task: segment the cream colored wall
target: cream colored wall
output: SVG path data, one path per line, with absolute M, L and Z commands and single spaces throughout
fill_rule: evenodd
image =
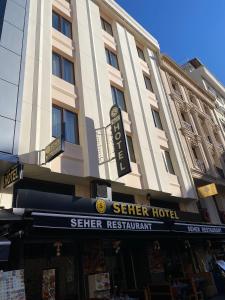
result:
M 158 46 L 144 31 L 140 33 L 140 40 L 143 44 L 147 62 L 143 62 L 138 56 L 135 43 L 138 39 L 138 27 L 131 31 L 118 21 L 113 9 L 103 11 L 112 23 L 114 34 L 114 38 L 101 29 L 99 2 L 86 0 L 71 1 L 71 6 L 64 0 L 32 0 L 30 4 L 27 49 L 27 55 L 25 65 L 25 81 L 23 93 L 22 118 L 19 152 L 27 163 L 38 163 L 38 151 L 44 148 L 52 140 L 51 131 L 51 125 L 52 103 L 78 113 L 80 145 L 74 145 L 66 143 L 65 152 L 45 166 L 53 172 L 82 177 L 92 177 L 106 179 L 136 189 L 138 195 L 138 190 L 152 190 L 170 194 L 174 196 L 196 198 L 192 182 L 183 158 L 182 150 L 173 127 L 171 116 L 158 67 L 156 50 Z M 137 163 L 131 163 L 132 172 L 118 180 L 115 160 L 108 161 L 105 136 L 101 141 L 103 145 L 102 153 L 106 163 L 99 165 L 97 159 L 98 155 L 95 130 L 106 126 L 110 123 L 109 114 L 110 109 L 113 104 L 110 85 L 111 83 L 124 90 L 128 112 L 122 112 L 126 133 L 132 136 Z M 51 65 L 52 49 L 74 62 L 75 70 L 75 85 L 68 83 L 52 74 Z M 52 4 L 55 10 L 71 20 L 73 25 L 73 41 L 52 28 L 51 12 Z M 120 72 L 107 64 L 104 45 L 117 52 L 120 66 Z M 160 149 L 169 150 L 171 155 L 176 175 L 171 175 L 166 172 Z M 165 131 L 155 128 L 152 115 L 151 108 L 155 108 L 160 110 Z M 155 94 L 146 90 L 143 76 L 143 72 L 151 76 Z M 78 189 L 81 195 L 86 194 L 85 187 Z M 108 4 L 115 8 L 111 1 L 104 1 Z M 39 162 L 43 162 L 43 156 Z

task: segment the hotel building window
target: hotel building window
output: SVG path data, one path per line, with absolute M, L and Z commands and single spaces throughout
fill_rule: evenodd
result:
M 65 126 L 65 141 L 74 144 L 79 144 L 78 117 L 76 113 L 67 110 L 59 107 L 57 106 L 53 106 L 52 109 L 52 136 L 56 138 L 57 137 L 61 136 L 63 131 L 63 127 Z
M 113 103 L 118 105 L 119 106 L 121 110 L 126 111 L 126 106 L 125 102 L 124 93 L 120 90 L 113 86 L 111 86 L 112 97 L 113 99 Z
M 162 155 L 166 170 L 168 173 L 176 175 L 175 174 L 174 169 L 172 163 L 170 155 L 168 151 L 164 150 L 162 150 Z
M 154 124 L 156 128 L 163 130 L 163 128 L 160 117 L 159 112 L 153 109 L 152 108 L 152 112 Z
M 143 50 L 137 46 L 137 50 L 139 58 L 141 58 L 144 62 L 145 60 L 145 56 Z
M 70 22 L 63 17 L 57 13 L 53 11 L 52 14 L 52 24 L 53 28 L 54 28 L 59 31 L 65 35 L 69 38 L 72 38 L 72 27 L 71 22 Z
M 174 92 L 177 94 L 181 95 L 181 92 L 178 84 L 174 79 L 173 81 L 172 79 L 171 84 L 173 91 Z
M 70 61 L 62 56 L 54 52 L 52 54 L 52 71 L 53 75 L 54 75 L 72 84 L 74 84 L 74 64 Z
M 119 70 L 119 66 L 117 56 L 115 53 L 106 48 L 105 49 L 107 61 L 108 64 Z
M 101 17 L 101 21 L 102 29 L 112 36 L 113 36 L 113 32 L 111 24 L 109 24 L 106 20 Z
M 152 92 L 153 93 L 154 93 L 151 81 L 151 79 L 147 76 L 143 74 L 144 79 L 145 83 L 146 89 Z
M 130 161 L 136 163 L 136 160 L 133 146 L 132 137 L 127 135 L 126 137 L 127 139 L 127 144 L 130 157 Z

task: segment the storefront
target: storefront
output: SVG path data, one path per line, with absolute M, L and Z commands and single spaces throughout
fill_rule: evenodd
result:
M 12 242 L 11 263 L 0 267 L 5 271 L 9 270 L 24 269 L 24 281 L 26 292 L 26 299 L 54 299 L 58 300 L 87 299 L 115 299 L 121 297 L 120 299 L 161 299 L 172 299 L 172 294 L 177 292 L 176 287 L 182 284 L 187 287 L 185 291 L 191 295 L 202 287 L 195 284 L 196 291 L 192 290 L 194 282 L 203 282 L 207 288 L 202 292 L 212 295 L 217 293 L 212 273 L 215 259 L 214 254 L 218 249 L 213 248 L 214 241 L 222 241 L 225 233 L 225 227 L 197 223 L 198 215 L 168 209 L 107 201 L 100 199 L 77 198 L 69 195 L 57 194 L 22 189 L 17 192 L 15 213 L 24 209 L 23 214 L 24 218 L 31 221 L 30 226 L 25 231 L 22 239 Z

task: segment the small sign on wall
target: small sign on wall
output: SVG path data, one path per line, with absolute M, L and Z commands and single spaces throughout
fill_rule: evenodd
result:
M 126 138 L 124 130 L 123 122 L 120 108 L 116 105 L 113 105 L 110 111 L 111 128 L 112 132 L 113 141 L 115 154 L 116 162 L 117 166 L 118 176 L 121 177 L 131 172 L 131 169 L 129 156 L 127 146 Z
M 19 163 L 13 166 L 4 174 L 3 179 L 3 188 L 6 188 L 11 186 L 18 181 L 23 178 L 23 165 Z
M 200 187 L 198 187 L 198 194 L 200 198 L 204 198 L 216 195 L 218 194 L 216 186 L 213 182 L 212 184 L 205 185 Z
M 49 162 L 59 155 L 64 152 L 64 139 L 62 137 L 58 137 L 49 144 L 45 149 L 45 163 Z

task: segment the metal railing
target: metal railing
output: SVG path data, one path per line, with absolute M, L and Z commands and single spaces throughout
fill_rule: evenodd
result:
M 202 160 L 196 159 L 195 164 L 196 166 L 201 172 L 206 173 L 206 168 L 204 162 Z
M 191 124 L 185 121 L 182 121 L 182 126 L 186 129 L 192 132 L 194 132 L 193 128 Z

